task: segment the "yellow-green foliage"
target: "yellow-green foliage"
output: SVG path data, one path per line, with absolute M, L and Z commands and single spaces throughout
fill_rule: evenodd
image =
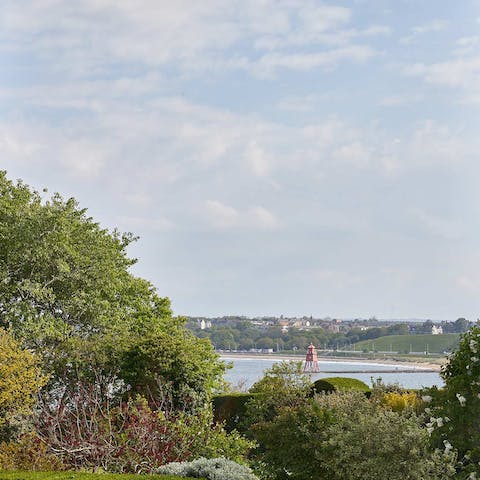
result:
M 28 471 L 51 470 L 65 470 L 65 467 L 59 458 L 48 452 L 48 446 L 44 443 L 34 434 L 30 433 L 23 436 L 18 442 L 0 443 L 0 470 L 24 470 Z
M 383 403 L 392 410 L 396 412 L 400 412 L 405 410 L 410 409 L 415 411 L 419 405 L 420 401 L 416 393 L 408 392 L 390 392 L 385 394 L 383 399 Z
M 23 350 L 19 344 L 9 333 L 4 330 L 0 329 L 0 427 L 13 418 L 30 413 L 35 400 L 35 395 L 39 388 L 44 385 L 46 381 L 46 377 L 42 375 L 39 366 L 38 361 L 35 355 L 29 351 Z

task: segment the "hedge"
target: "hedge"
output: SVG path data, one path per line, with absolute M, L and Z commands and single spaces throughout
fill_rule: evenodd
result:
M 365 393 L 371 392 L 369 386 L 363 382 L 357 379 L 345 377 L 331 377 L 329 378 L 325 378 L 315 381 L 312 388 L 315 394 L 316 393 L 324 392 L 328 393 L 341 390 L 350 390 L 359 391 Z
M 163 475 L 150 475 L 118 474 L 98 474 L 69 471 L 61 472 L 26 472 L 4 471 L 0 473 L 0 480 L 141 480 L 145 478 L 149 480 L 179 480 L 179 476 Z
M 212 401 L 214 412 L 214 420 L 219 423 L 225 422 L 225 429 L 230 432 L 234 429 L 241 430 L 241 421 L 246 412 L 246 405 L 248 401 L 261 394 L 251 393 L 236 393 L 232 394 L 227 394 L 214 396 Z

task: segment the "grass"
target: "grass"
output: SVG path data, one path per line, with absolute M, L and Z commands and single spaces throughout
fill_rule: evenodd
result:
M 441 335 L 423 334 L 417 335 L 396 335 L 380 337 L 375 339 L 362 341 L 355 344 L 355 349 L 361 351 L 365 349 L 370 351 L 402 353 L 417 352 L 424 352 L 428 350 L 429 353 L 442 353 L 445 351 L 451 350 L 458 344 L 459 334 L 445 334 Z
M 20 472 L 6 471 L 4 472 L 0 472 L 0 480 L 134 480 L 132 479 L 138 480 L 144 478 L 150 480 L 178 480 L 180 477 L 165 475 L 145 475 L 123 474 L 99 474 L 69 471 L 65 472 Z

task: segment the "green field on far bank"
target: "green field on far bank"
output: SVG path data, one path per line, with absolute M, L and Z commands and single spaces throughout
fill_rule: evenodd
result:
M 380 337 L 375 339 L 362 341 L 354 344 L 355 350 L 362 351 L 369 351 L 402 353 L 421 352 L 436 353 L 440 354 L 453 349 L 457 346 L 459 339 L 459 334 L 454 333 L 450 334 L 435 335 L 429 334 L 407 335 L 396 335 Z

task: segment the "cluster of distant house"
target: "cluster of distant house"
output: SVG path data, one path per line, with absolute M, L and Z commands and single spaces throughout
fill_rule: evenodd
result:
M 434 335 L 439 335 L 453 331 L 449 326 L 462 320 L 465 321 L 466 326 L 473 325 L 473 322 L 469 322 L 464 319 L 459 319 L 455 322 L 445 320 L 433 322 L 430 320 L 409 319 L 403 320 L 379 320 L 374 317 L 367 319 L 342 319 L 326 317 L 327 318 L 313 318 L 313 316 L 293 317 L 284 317 L 283 315 L 279 317 L 255 317 L 251 318 L 244 316 L 228 316 L 211 318 L 203 317 L 190 317 L 189 320 L 197 325 L 202 330 L 208 329 L 214 326 L 232 326 L 238 324 L 238 322 L 247 321 L 253 326 L 259 329 L 267 329 L 271 327 L 281 327 L 282 331 L 286 332 L 293 327 L 302 330 L 307 330 L 320 327 L 328 332 L 333 333 L 347 332 L 354 328 L 363 331 L 373 328 L 386 327 L 397 324 L 402 323 L 407 325 L 409 333 L 430 333 Z M 445 333 L 445 327 L 449 327 Z
M 210 328 L 214 325 L 232 326 L 242 321 L 249 321 L 255 328 L 264 329 L 275 326 L 281 327 L 283 331 L 287 331 L 291 328 L 297 328 L 303 330 L 320 327 L 330 332 L 335 333 L 342 331 L 347 331 L 354 327 L 363 330 L 379 325 L 378 320 L 346 320 L 326 318 L 324 319 L 316 319 L 312 317 L 286 317 L 282 316 L 278 317 L 256 317 L 252 318 L 241 316 L 227 316 L 214 318 L 200 317 L 190 317 L 189 321 L 196 321 L 201 330 Z

